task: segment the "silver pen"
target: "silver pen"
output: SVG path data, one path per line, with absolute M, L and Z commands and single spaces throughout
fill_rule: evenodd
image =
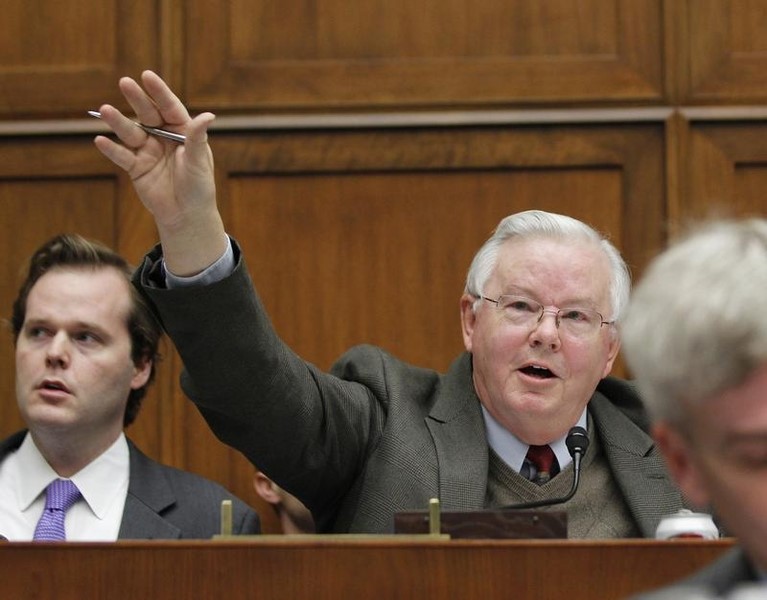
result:
M 181 144 L 185 143 L 186 137 L 184 135 L 172 132 L 162 129 L 150 126 L 134 121 L 134 123 L 148 134 L 167 139 Z M 101 118 L 101 113 L 93 110 L 87 110 L 88 114 L 96 118 Z

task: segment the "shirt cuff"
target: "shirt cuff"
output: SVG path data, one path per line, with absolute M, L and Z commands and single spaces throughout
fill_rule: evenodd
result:
M 165 273 L 166 285 L 168 289 L 196 286 L 202 286 L 211 284 L 222 280 L 230 275 L 234 270 L 235 266 L 235 262 L 231 239 L 227 235 L 227 246 L 225 251 L 221 257 L 208 267 L 196 275 L 185 277 L 175 275 L 168 270 L 163 259 L 163 269 Z

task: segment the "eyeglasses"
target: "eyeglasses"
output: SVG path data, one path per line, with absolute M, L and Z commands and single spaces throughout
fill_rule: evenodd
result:
M 585 339 L 591 337 L 605 325 L 613 325 L 615 321 L 605 321 L 603 316 L 599 312 L 584 308 L 575 308 L 547 309 L 538 302 L 524 296 L 510 295 L 501 295 L 496 300 L 483 296 L 479 298 L 494 304 L 513 325 L 533 329 L 543 318 L 544 314 L 549 313 L 554 315 L 556 327 L 566 336 L 577 339 Z

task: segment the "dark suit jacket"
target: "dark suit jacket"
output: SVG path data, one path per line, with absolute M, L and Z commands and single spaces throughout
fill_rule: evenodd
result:
M 634 600 L 664 600 L 692 598 L 696 592 L 708 594 L 704 597 L 726 597 L 740 587 L 756 584 L 758 580 L 755 570 L 741 548 L 737 547 L 729 551 L 713 563 L 688 578 L 667 587 L 659 589 L 653 592 L 637 596 Z
M 218 484 L 197 475 L 160 464 L 150 459 L 128 439 L 130 458 L 129 486 L 118 539 L 209 539 L 220 532 L 220 506 L 223 499 L 231 499 L 233 507 L 233 534 L 253 534 L 261 532 L 259 518 L 253 510 Z M 7 454 L 20 447 L 26 432 L 21 431 L 0 442 L 0 462 Z
M 479 400 L 474 390 L 470 354 L 461 354 L 446 374 L 413 367 L 372 346 L 355 347 L 343 356 L 328 375 L 300 359 L 277 337 L 260 302 L 235 244 L 236 269 L 229 277 L 212 285 L 165 290 L 159 247 L 148 255 L 136 275 L 136 284 L 154 306 L 186 365 L 181 384 L 219 438 L 242 452 L 281 486 L 297 496 L 312 510 L 320 532 L 392 532 L 395 511 L 425 509 L 431 497 L 439 497 L 444 510 L 482 509 L 485 499 L 489 459 L 488 445 Z M 626 382 L 605 380 L 589 407 L 613 474 L 643 535 L 652 537 L 660 518 L 683 507 L 679 492 L 667 476 L 663 462 L 646 430 L 647 421 L 636 394 Z

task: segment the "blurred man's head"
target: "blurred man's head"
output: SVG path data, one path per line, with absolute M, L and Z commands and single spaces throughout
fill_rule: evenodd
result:
M 667 250 L 652 263 L 634 294 L 623 329 L 625 355 L 654 421 L 653 433 L 673 475 L 688 499 L 699 507 L 710 507 L 721 519 L 729 533 L 735 534 L 761 569 L 767 569 L 767 427 L 767 319 L 764 314 L 767 291 L 767 219 L 712 223 Z

